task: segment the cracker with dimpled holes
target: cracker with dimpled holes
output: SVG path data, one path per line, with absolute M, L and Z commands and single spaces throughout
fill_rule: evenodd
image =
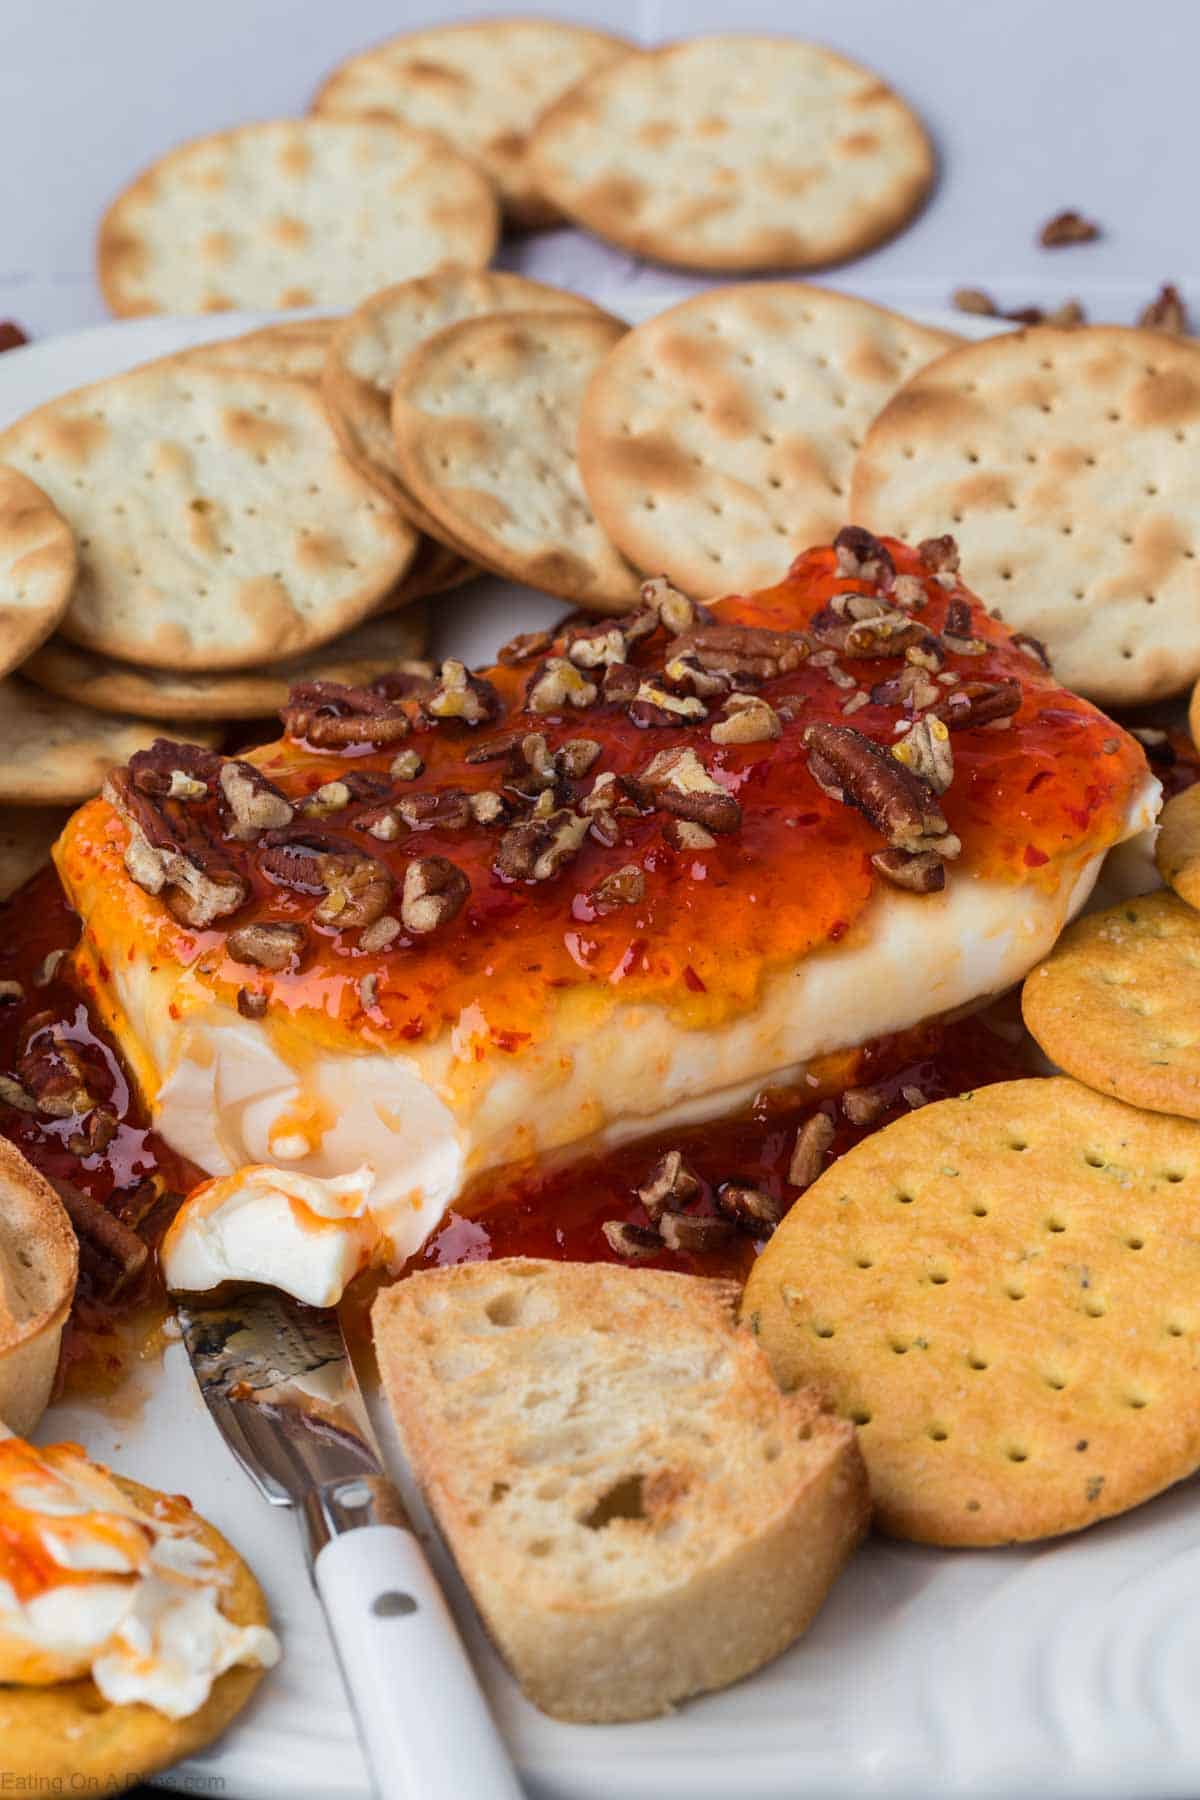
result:
M 639 605 L 641 582 L 597 523 L 580 479 L 575 454 L 580 402 L 589 377 L 626 328 L 602 313 L 520 312 L 467 319 L 443 329 L 408 358 L 396 379 L 391 417 L 402 478 L 466 552 L 485 567 L 599 613 L 623 612 Z
M 105 1699 L 90 1678 L 39 1686 L 0 1685 L 0 1740 L 4 1747 L 4 1769 L 15 1781 L 14 1791 L 47 1792 L 85 1791 L 113 1795 L 199 1752 L 221 1735 L 251 1698 L 266 1673 L 260 1666 L 238 1665 L 218 1676 L 205 1703 L 191 1715 L 175 1720 L 145 1704 L 115 1704 Z M 215 1560 L 224 1583 L 220 1610 L 236 1624 L 245 1627 L 270 1623 L 265 1597 L 250 1568 L 212 1525 L 198 1519 L 196 1534 Z M 117 1478 L 119 1487 L 139 1506 L 152 1512 L 159 1495 L 131 1480 Z
M 131 718 L 107 715 L 46 693 L 15 675 L 0 682 L 0 803 L 32 807 L 77 803 L 97 793 L 110 769 L 126 763 L 135 752 L 149 747 L 158 736 L 183 737 L 169 726 Z M 220 734 L 210 727 L 194 726 L 187 734 L 189 741 L 215 746 Z
M 16 468 L 0 466 L 0 677 L 19 666 L 31 652 L 52 633 L 66 611 L 77 576 L 76 546 L 69 526 L 43 490 Z
M 1028 1029 L 1046 1054 L 1067 1073 L 1099 1091 L 1152 1111 L 1200 1119 L 1200 915 L 1172 892 L 1158 891 L 1089 915 L 1067 928 L 1048 958 L 1028 974 L 1022 992 L 1022 1011 Z
M 684 591 L 705 599 L 778 582 L 797 553 L 832 539 L 847 521 L 850 477 L 856 449 L 877 411 L 915 371 L 959 340 L 856 298 L 796 282 L 713 288 L 628 332 L 597 371 L 585 396 L 580 425 L 580 465 L 590 501 L 607 533 L 636 567 L 649 574 L 664 572 Z
M 455 270 L 395 284 L 368 297 L 334 332 L 322 378 L 322 394 L 338 439 L 349 458 L 414 523 L 434 537 L 445 534 L 445 527 L 421 504 L 402 478 L 391 423 L 392 392 L 402 364 L 434 333 L 465 318 L 515 311 L 572 311 L 599 314 L 601 310 L 585 298 L 510 272 Z
M 543 116 L 531 143 L 532 161 L 544 190 L 572 220 L 640 256 L 702 270 L 811 269 L 861 254 L 908 223 L 930 190 L 935 164 L 929 137 L 911 109 L 871 71 L 821 46 L 789 38 L 737 34 L 698 37 L 613 63 L 578 83 Z
M 329 317 L 280 321 L 237 336 L 198 344 L 178 354 L 178 360 L 192 366 L 246 369 L 313 382 L 319 381 L 330 341 L 338 321 Z
M 102 713 L 122 713 L 157 721 L 249 720 L 268 717 L 286 705 L 293 684 L 320 679 L 364 686 L 389 671 L 427 672 L 431 665 L 414 663 L 426 644 L 426 610 L 418 604 L 371 619 L 326 646 L 303 657 L 270 667 L 225 673 L 189 673 L 144 668 L 110 659 L 55 637 L 23 665 L 22 675 L 48 692 Z
M 495 249 L 499 212 L 490 186 L 476 168 L 436 135 L 380 119 L 300 119 L 246 125 L 185 143 L 153 163 L 113 202 L 101 224 L 97 247 L 98 280 L 109 308 L 119 316 L 312 306 L 349 307 L 385 282 L 454 265 L 485 266 Z
M 366 618 L 402 576 L 416 550 L 416 534 L 343 457 L 312 385 L 255 371 L 194 367 L 171 358 L 85 387 L 41 407 L 0 434 L 0 457 L 32 476 L 45 489 L 76 534 L 81 570 L 59 630 L 72 641 L 111 657 L 174 670 L 220 670 L 281 661 L 327 642 Z
M 1153 331 L 1100 325 L 1062 330 L 1041 327 L 964 345 L 913 377 L 873 423 L 856 460 L 850 506 L 857 522 L 912 538 L 953 532 L 969 581 L 1012 629 L 1030 633 L 1046 644 L 1058 680 L 1103 705 L 1131 705 L 1185 691 L 1200 673 L 1200 345 Z
M 924 1107 L 870 1136 L 831 1166 L 795 1204 L 751 1272 L 741 1308 L 785 1389 L 802 1381 L 822 1389 L 838 1413 L 857 1421 L 879 1523 L 891 1535 L 950 1546 L 1021 1542 L 1076 1530 L 1139 1504 L 1197 1470 L 1200 1456 L 1200 1126 L 1133 1109 L 1064 1077 L 1001 1083 Z
M 541 191 L 528 157 L 529 136 L 542 112 L 588 72 L 634 50 L 626 40 L 563 20 L 503 17 L 423 29 L 398 36 L 347 59 L 325 79 L 310 108 L 315 114 L 390 116 L 439 133 L 484 172 L 497 189 L 507 220 L 521 228 L 543 227 L 560 221 L 562 215 Z
M 1192 908 L 1200 909 L 1200 785 L 1193 785 L 1169 799 L 1160 814 L 1158 835 L 1155 844 L 1155 863 L 1163 881 Z

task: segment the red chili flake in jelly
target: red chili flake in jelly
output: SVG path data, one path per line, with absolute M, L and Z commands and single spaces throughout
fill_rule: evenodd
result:
M 831 941 L 835 942 L 840 941 L 841 937 L 844 936 L 848 928 L 848 921 L 839 919 L 832 924 L 828 934 Z
M 1027 867 L 1034 868 L 1045 865 L 1049 860 L 1049 855 L 1032 845 L 1026 845 L 1024 852 L 1024 862 Z
M 1033 775 L 1026 787 L 1026 794 L 1033 794 L 1039 787 L 1052 778 L 1053 771 L 1044 768 Z
M 690 965 L 686 965 L 683 970 L 683 977 L 685 984 L 691 991 L 704 994 L 708 990 L 703 980 Z
M 530 1041 L 531 1034 L 510 1030 L 492 1030 L 491 1039 L 497 1048 L 508 1053 L 515 1053 L 521 1045 Z

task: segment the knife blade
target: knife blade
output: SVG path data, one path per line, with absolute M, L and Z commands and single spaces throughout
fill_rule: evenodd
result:
M 522 1792 L 467 1657 L 450 1611 L 382 1463 L 336 1312 L 310 1307 L 273 1288 L 245 1287 L 207 1303 L 203 1296 L 175 1297 L 176 1317 L 203 1398 L 229 1449 L 267 1502 L 295 1509 L 301 1521 L 312 1578 L 326 1615 L 377 1792 L 385 1800 L 428 1800 L 445 1795 L 464 1800 L 519 1800 Z

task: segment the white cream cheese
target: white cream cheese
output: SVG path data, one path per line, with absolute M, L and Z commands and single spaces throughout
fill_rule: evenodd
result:
M 544 1038 L 515 1057 L 490 1047 L 483 996 L 442 1039 L 393 1056 L 314 1049 L 301 1070 L 289 1065 L 265 1029 L 212 1001 L 173 1019 L 165 991 L 134 962 L 118 962 L 112 977 L 120 1007 L 159 1076 L 155 1123 L 170 1144 L 210 1171 L 228 1176 L 218 1209 L 185 1207 L 172 1231 L 165 1260 L 169 1285 L 200 1288 L 234 1276 L 272 1282 L 303 1298 L 334 1299 L 375 1245 L 395 1264 L 417 1251 L 469 1178 L 515 1160 L 563 1148 L 590 1149 L 730 1113 L 766 1084 L 798 1082 L 810 1062 L 998 994 L 1022 979 L 1086 902 L 1104 859 L 1101 853 L 1064 867 L 1057 887 L 982 880 L 955 870 L 942 894 L 915 896 L 892 889 L 879 891 L 851 937 L 772 973 L 754 1010 L 719 1029 L 686 1029 L 658 1005 L 615 1005 L 601 1018 L 559 1003 Z M 293 1174 L 328 1184 L 361 1166 L 374 1180 L 362 1208 L 338 1221 L 335 1193 L 302 1204 L 323 1217 L 321 1230 L 304 1229 Z M 1147 828 L 1157 811 L 1158 783 L 1150 780 L 1131 806 L 1126 835 Z
M 274 1634 L 263 1626 L 237 1626 L 221 1612 L 222 1570 L 196 1533 L 193 1514 L 170 1502 L 161 1514 L 140 1509 L 106 1473 L 70 1444 L 38 1450 L 0 1428 L 0 1522 L 5 1528 L 5 1556 L 0 1562 L 0 1681 L 40 1685 L 91 1675 L 102 1696 L 114 1704 L 142 1702 L 175 1719 L 189 1716 L 205 1703 L 215 1680 L 235 1664 L 273 1665 L 280 1653 Z

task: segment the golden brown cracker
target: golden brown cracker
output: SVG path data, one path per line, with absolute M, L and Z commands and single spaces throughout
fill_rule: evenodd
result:
M 67 610 L 77 573 L 76 546 L 69 524 L 39 486 L 16 468 L 0 465 L 0 678 L 21 664 L 30 653 L 51 634 Z
M 1008 625 L 1043 640 L 1061 682 L 1103 704 L 1131 705 L 1187 690 L 1200 670 L 1200 345 L 1151 331 L 1097 325 L 1064 330 L 1041 327 L 964 345 L 913 377 L 874 421 L 857 456 L 849 501 L 855 522 L 913 540 L 950 531 L 959 542 L 965 578 Z
M 1200 909 L 1200 785 L 1193 785 L 1169 799 L 1161 812 L 1155 850 L 1156 865 L 1164 882 L 1191 907 Z
M 864 1140 L 829 1168 L 798 1200 L 750 1273 L 741 1314 L 758 1335 L 783 1386 L 812 1382 L 858 1426 L 880 1525 L 894 1535 L 945 1545 L 990 1545 L 1058 1535 L 1122 1512 L 1194 1472 L 1200 1457 L 1200 1128 L 1188 1121 L 1140 1112 L 1068 1079 L 1005 1082 L 924 1107 Z
M 110 769 L 126 762 L 135 752 L 149 747 L 158 736 L 181 737 L 170 725 L 105 714 L 54 696 L 14 675 L 0 683 L 0 803 L 32 807 L 77 803 L 97 793 Z M 192 741 L 215 746 L 219 732 L 197 724 L 187 734 Z

